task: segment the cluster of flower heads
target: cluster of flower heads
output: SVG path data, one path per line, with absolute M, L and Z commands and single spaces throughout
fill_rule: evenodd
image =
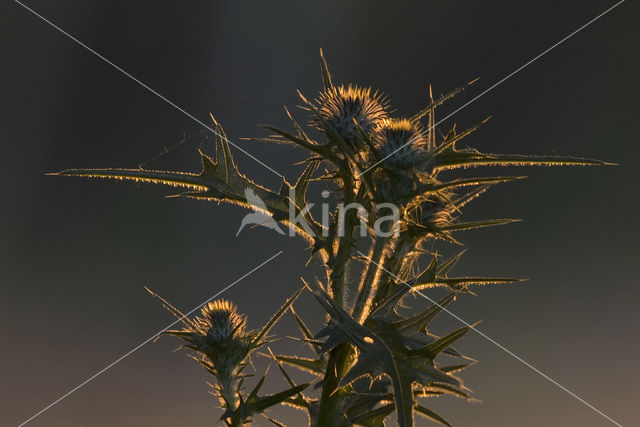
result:
M 412 170 L 425 159 L 427 148 L 427 139 L 419 122 L 403 118 L 391 118 L 388 100 L 381 93 L 370 88 L 362 88 L 354 85 L 327 88 L 323 91 L 316 100 L 318 115 L 312 121 L 312 125 L 326 135 L 330 141 L 342 141 L 358 155 L 372 163 L 384 157 L 383 168 L 402 171 Z
M 434 147 L 429 144 L 433 130 L 430 128 L 425 130 L 418 119 L 398 118 L 391 117 L 388 100 L 377 91 L 352 85 L 326 88 L 316 100 L 316 115 L 311 124 L 326 135 L 330 142 L 340 148 L 340 141 L 345 143 L 344 157 L 352 161 L 357 174 L 369 173 L 371 183 L 375 189 L 376 202 L 390 202 L 401 206 L 417 208 L 418 212 L 412 214 L 412 221 L 431 229 L 450 224 L 455 208 L 447 198 L 432 194 L 428 196 L 420 197 L 421 182 L 439 183 L 434 175 L 426 172 L 433 160 L 432 151 Z

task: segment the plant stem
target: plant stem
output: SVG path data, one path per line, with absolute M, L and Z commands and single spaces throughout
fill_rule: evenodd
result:
M 314 427 L 331 427 L 335 425 L 336 418 L 341 412 L 342 402 L 347 395 L 347 391 L 343 389 L 336 390 L 340 380 L 350 366 L 354 350 L 349 344 L 342 344 L 331 350 L 323 382 L 318 418 Z
M 352 316 L 356 320 L 361 323 L 365 320 L 371 307 L 371 300 L 375 294 L 378 282 L 383 271 L 382 266 L 384 265 L 387 252 L 392 249 L 393 243 L 392 236 L 377 236 L 368 257 L 369 259 L 364 271 L 362 280 L 360 284 L 358 295 Z M 391 228 L 384 230 L 384 232 L 388 232 Z
M 340 231 L 340 212 L 338 212 L 337 220 L 333 225 L 334 229 L 332 234 L 337 240 L 334 247 L 336 253 L 327 265 L 330 270 L 329 278 L 332 297 L 339 306 L 344 307 L 345 280 L 347 265 L 350 259 L 352 249 L 355 243 L 353 233 L 357 224 L 358 216 L 353 210 L 347 210 L 344 214 L 344 229 Z M 355 195 L 355 186 L 352 177 L 352 172 L 351 168 L 347 162 L 343 162 L 339 168 L 341 177 L 343 182 L 343 206 L 348 206 L 357 199 L 360 194 Z

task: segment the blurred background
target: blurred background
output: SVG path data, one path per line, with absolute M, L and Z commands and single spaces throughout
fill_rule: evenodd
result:
M 306 267 L 306 243 L 258 227 L 234 236 L 244 212 L 241 208 L 183 199 L 166 199 L 173 191 L 152 186 L 45 176 L 49 172 L 75 167 L 138 167 L 198 171 L 197 147 L 211 151 L 211 140 L 196 123 L 12 1 L 0 5 L 0 139 L 2 143 L 0 233 L 0 425 L 16 426 L 172 322 L 172 317 L 143 290 L 146 285 L 188 311 L 281 250 L 283 254 L 223 294 L 249 316 L 249 326 L 259 327 L 300 284 L 300 276 L 312 279 L 320 272 L 315 262 Z M 466 128 L 493 114 L 493 120 L 463 142 L 486 152 L 577 155 L 620 163 L 618 167 L 509 170 L 530 179 L 497 187 L 466 210 L 464 219 L 518 217 L 525 222 L 458 235 L 469 249 L 455 271 L 459 274 L 516 276 L 531 279 L 523 284 L 478 289 L 479 295 L 460 298 L 451 310 L 469 322 L 483 320 L 479 329 L 623 425 L 637 425 L 640 344 L 638 340 L 638 168 L 639 59 L 637 50 L 639 3 L 628 1 L 442 124 L 439 129 Z M 238 140 L 267 134 L 255 124 L 268 123 L 288 127 L 282 108 L 286 103 L 303 122 L 307 114 L 297 109 L 296 89 L 313 98 L 321 87 L 317 53 L 322 46 L 336 82 L 372 85 L 388 94 L 399 116 L 411 114 L 426 104 L 429 83 L 438 95 L 478 77 L 482 79 L 439 111 L 442 118 L 615 3 L 610 1 L 507 1 L 389 2 L 55 1 L 31 0 L 26 4 L 204 122 L 213 112 L 232 140 L 292 181 L 299 175 L 302 151 Z M 213 426 L 220 416 L 203 370 L 176 348 L 177 340 L 167 337 L 143 347 L 28 424 L 38 426 Z M 473 405 L 449 396 L 428 402 L 456 426 L 606 426 L 610 422 L 477 334 L 470 333 L 458 347 L 481 362 L 462 375 L 481 403 Z M 241 172 L 276 190 L 282 179 L 235 149 Z M 300 299 L 296 309 L 318 331 L 323 314 L 307 294 Z M 270 414 L 292 426 L 306 425 L 304 414 L 280 407 Z M 307 352 L 301 344 L 284 338 L 273 346 L 278 352 Z M 272 368 L 267 392 L 286 386 L 281 376 Z M 275 329 L 282 336 L 298 334 L 290 318 Z M 437 325 L 445 331 L 461 325 L 445 314 Z M 258 360 L 255 367 L 262 369 L 269 363 Z

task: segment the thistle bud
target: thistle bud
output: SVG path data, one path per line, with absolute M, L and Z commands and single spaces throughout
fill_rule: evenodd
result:
M 312 125 L 322 132 L 326 134 L 329 139 L 342 139 L 353 148 L 359 151 L 365 148 L 361 143 L 361 134 L 358 127 L 368 135 L 373 131 L 380 121 L 388 117 L 387 108 L 387 102 L 384 97 L 377 92 L 372 92 L 370 88 L 362 88 L 350 85 L 346 87 L 342 86 L 332 88 L 322 92 L 316 101 L 319 113 L 322 119 L 317 118 L 312 121 Z
M 422 130 L 417 123 L 406 119 L 383 119 L 374 131 L 372 140 L 379 154 L 384 160 L 381 166 L 390 169 L 409 171 L 416 167 L 419 163 L 424 161 L 428 156 L 427 146 L 428 146 L 426 138 L 422 134 Z
M 236 337 L 244 335 L 245 329 L 245 317 L 237 313 L 236 305 L 226 300 L 216 300 L 205 305 L 201 311 L 203 317 L 200 319 L 204 324 L 206 332 L 206 336 L 214 343 L 221 343 Z

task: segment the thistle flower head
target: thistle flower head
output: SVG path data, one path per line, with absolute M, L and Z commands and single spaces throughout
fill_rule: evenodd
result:
M 215 343 L 220 343 L 236 337 L 244 335 L 245 331 L 246 318 L 238 313 L 235 304 L 223 299 L 207 303 L 201 310 L 202 317 L 198 319 L 201 326 L 207 337 Z
M 374 92 L 369 88 L 364 88 L 350 85 L 330 88 L 322 92 L 316 101 L 320 117 L 313 120 L 312 125 L 324 133 L 331 139 L 340 138 L 352 146 L 359 149 L 363 148 L 360 143 L 361 139 L 359 126 L 365 134 L 371 133 L 380 121 L 388 117 L 386 99 L 378 92 Z
M 380 156 L 385 159 L 381 165 L 386 168 L 400 170 L 411 170 L 427 157 L 427 141 L 422 133 L 422 129 L 416 122 L 406 119 L 384 119 L 379 123 L 374 132 L 372 140 Z

